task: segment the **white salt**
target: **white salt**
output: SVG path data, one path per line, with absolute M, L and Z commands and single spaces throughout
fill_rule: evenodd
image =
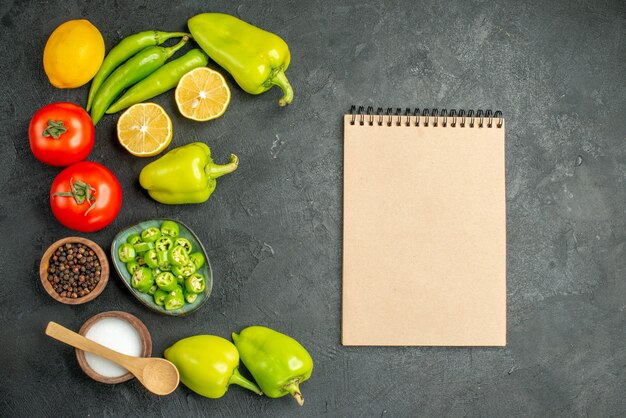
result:
M 87 332 L 85 336 L 89 339 L 121 353 L 137 357 L 141 356 L 142 350 L 142 342 L 139 334 L 132 324 L 123 319 L 112 317 L 105 317 L 94 323 Z M 89 366 L 97 373 L 106 377 L 118 377 L 128 373 L 126 369 L 108 360 L 93 354 L 85 352 L 85 358 Z

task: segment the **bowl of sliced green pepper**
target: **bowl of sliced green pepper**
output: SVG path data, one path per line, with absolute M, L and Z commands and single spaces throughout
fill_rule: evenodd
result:
M 156 312 L 171 316 L 185 316 L 197 310 L 208 300 L 212 289 L 213 279 L 211 266 L 205 250 L 195 233 L 182 222 L 170 219 L 149 219 L 126 228 L 116 235 L 111 246 L 111 259 L 118 274 L 127 288 L 143 305 Z

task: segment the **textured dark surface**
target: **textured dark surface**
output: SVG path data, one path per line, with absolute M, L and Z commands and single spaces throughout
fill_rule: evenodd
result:
M 626 106 L 626 9 L 622 1 L 550 2 L 489 1 L 445 2 L 378 1 L 320 2 L 97 1 L 4 1 L 0 7 L 2 96 L 0 107 L 2 129 L 0 226 L 3 237 L 0 246 L 0 312 L 2 330 L 0 416 L 290 416 L 624 416 L 626 412 Z M 220 180 L 217 191 L 206 205 L 168 207 L 154 203 L 137 185 L 137 175 L 148 160 L 132 157 L 118 145 L 114 132 L 117 116 L 107 116 L 97 127 L 97 144 L 88 159 L 108 165 L 120 179 L 124 192 L 123 210 L 113 224 L 98 233 L 84 234 L 107 249 L 119 228 L 149 217 L 175 217 L 194 228 L 210 254 L 216 277 L 213 297 L 199 312 L 185 319 L 160 316 L 138 305 L 113 272 L 106 291 L 90 304 L 72 307 L 59 304 L 46 295 L 38 282 L 38 260 L 48 244 L 75 233 L 56 223 L 47 204 L 48 188 L 59 169 L 40 164 L 30 153 L 27 137 L 28 120 L 39 107 L 54 101 L 86 102 L 87 89 L 57 90 L 47 82 L 40 59 L 48 34 L 66 19 L 86 17 L 102 31 L 108 48 L 130 33 L 147 29 L 184 30 L 187 18 L 203 11 L 226 11 L 281 35 L 290 44 L 293 62 L 287 73 L 297 93 L 292 107 L 279 109 L 277 90 L 255 97 L 245 94 L 228 78 L 234 97 L 224 117 L 210 123 L 195 123 L 178 116 L 171 92 L 156 99 L 173 117 L 175 146 L 198 140 L 207 141 L 220 163 L 233 151 L 242 161 L 237 172 Z M 341 279 L 342 115 L 352 103 L 367 105 L 502 109 L 507 119 L 508 344 L 506 348 L 345 348 L 340 345 Z M 139 316 L 151 331 L 157 356 L 177 339 L 204 332 L 226 337 L 250 324 L 263 324 L 297 337 L 310 351 L 316 363 L 313 378 L 302 386 L 307 403 L 300 410 L 292 399 L 266 399 L 234 386 L 221 401 L 202 398 L 182 387 L 170 397 L 158 398 L 145 392 L 136 381 L 109 387 L 92 381 L 80 371 L 71 349 L 43 335 L 50 319 L 77 330 L 91 315 L 108 310 L 124 310 Z

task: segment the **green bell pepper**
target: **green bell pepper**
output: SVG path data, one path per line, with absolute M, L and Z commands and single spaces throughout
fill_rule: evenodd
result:
M 176 366 L 180 374 L 180 381 L 194 392 L 209 398 L 221 398 L 226 392 L 230 384 L 237 384 L 258 394 L 263 394 L 258 386 L 241 375 L 238 370 L 239 364 L 239 354 L 236 347 L 229 341 L 221 337 L 209 335 L 197 335 L 180 340 L 164 351 L 164 357 Z
M 290 64 L 290 51 L 285 41 L 276 35 L 261 29 L 230 15 L 218 13 L 204 13 L 193 17 L 188 20 L 188 27 L 194 39 L 209 57 L 230 73 L 241 88 L 248 93 L 256 95 L 265 92 L 275 85 L 280 87 L 283 91 L 283 95 L 279 101 L 279 106 L 285 106 L 292 102 L 294 96 L 292 87 L 284 73 Z
M 299 384 L 309 379 L 313 368 L 313 361 L 307 350 L 294 339 L 286 335 L 262 326 L 251 326 L 241 331 L 239 335 L 235 333 L 232 334 L 233 341 L 239 352 L 243 363 L 253 376 L 265 395 L 272 398 L 277 398 L 290 393 L 302 407 L 304 400 L 299 388 Z
M 160 158 L 150 163 L 143 168 L 139 177 L 140 185 L 146 190 L 153 199 L 161 203 L 168 204 L 202 203 L 209 199 L 216 187 L 216 178 L 232 172 L 238 167 L 238 158 L 231 153 L 230 163 L 223 165 L 216 165 L 211 158 L 210 148 L 205 144 L 200 142 L 196 142 L 173 149 Z

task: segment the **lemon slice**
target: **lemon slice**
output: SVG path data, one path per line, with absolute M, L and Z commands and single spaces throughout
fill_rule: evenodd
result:
M 231 93 L 228 86 L 223 76 L 219 73 L 207 67 L 199 67 L 185 74 L 180 80 L 175 91 L 175 100 L 181 114 L 187 118 L 198 121 L 206 121 L 214 119 L 222 115 L 226 110 L 230 102 Z
M 154 103 L 140 103 L 132 106 L 125 111 L 120 117 L 117 124 L 117 133 L 120 144 L 133 155 L 141 157 L 148 157 L 156 155 L 165 149 L 170 143 L 172 139 L 172 123 L 170 118 L 162 107 Z

